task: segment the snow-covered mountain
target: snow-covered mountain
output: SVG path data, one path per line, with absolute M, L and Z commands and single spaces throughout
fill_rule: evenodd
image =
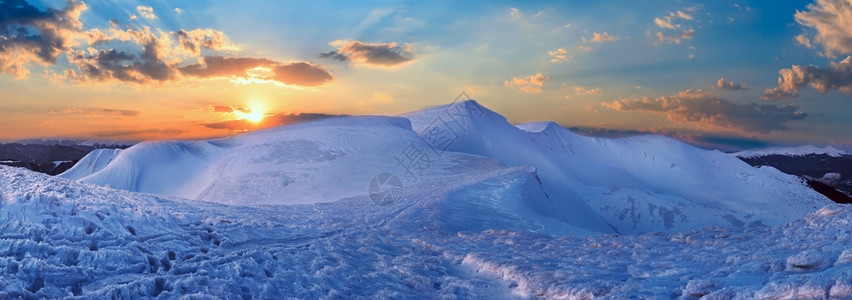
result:
M 163 141 L 142 143 L 121 152 L 105 166 L 63 176 L 112 188 L 235 205 L 271 205 L 333 202 L 370 193 L 367 184 L 379 174 L 396 175 L 408 197 L 412 190 L 443 188 L 438 183 L 457 177 L 451 186 L 459 188 L 447 197 L 468 199 L 464 206 L 441 204 L 441 218 L 464 217 L 484 222 L 478 229 L 505 229 L 488 225 L 496 212 L 505 216 L 501 226 L 510 224 L 509 220 L 534 220 L 542 233 L 555 234 L 674 232 L 710 226 L 747 227 L 780 224 L 799 218 L 831 201 L 809 188 L 797 177 L 784 174 L 772 168 L 754 168 L 734 157 L 717 151 L 705 151 L 665 137 L 594 138 L 577 135 L 553 123 L 536 123 L 513 126 L 505 118 L 473 101 L 466 101 L 410 113 L 399 117 L 341 117 L 264 130 L 217 140 L 182 142 Z M 480 189 L 462 189 L 466 186 L 493 185 L 505 187 L 500 194 L 482 194 Z
M 667 138 L 651 136 L 611 139 L 581 137 L 548 122 L 513 126 L 497 114 L 471 101 L 414 112 L 401 117 L 339 117 L 207 141 L 146 142 L 121 151 L 102 150 L 93 152 L 60 178 L 0 165 L 0 298 L 241 298 L 245 299 L 322 298 L 427 298 L 431 299 L 644 298 L 852 298 L 852 208 L 832 204 L 802 185 L 799 179 L 770 168 L 753 168 L 727 154 L 701 150 Z
M 102 144 L 83 144 L 78 140 L 46 140 L 38 139 L 36 140 L 22 140 L 10 143 L 0 143 L 0 164 L 11 166 L 27 168 L 31 170 L 52 175 L 56 175 L 64 172 L 75 165 L 75 163 L 94 150 L 102 148 L 126 148 L 130 145 Z
M 733 153 L 734 156 L 744 158 L 753 158 L 772 155 L 793 156 L 820 155 L 823 154 L 833 157 L 842 157 L 840 156 L 851 155 L 843 150 L 838 149 L 832 146 L 820 147 L 812 145 L 803 145 L 805 146 L 791 147 L 780 147 L 760 149 L 749 150 Z

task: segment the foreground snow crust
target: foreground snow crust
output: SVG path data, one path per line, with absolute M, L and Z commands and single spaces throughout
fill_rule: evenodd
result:
M 354 197 L 331 203 L 283 206 L 232 206 L 123 191 L 48 176 L 14 168 L 0 167 L 0 270 L 0 297 L 103 298 L 107 297 L 272 298 L 539 298 L 708 297 L 712 299 L 735 298 L 852 298 L 852 208 L 831 205 L 785 225 L 742 228 L 711 227 L 671 234 L 601 235 L 586 237 L 558 237 L 534 232 L 544 224 L 493 221 L 484 225 L 467 218 L 484 217 L 476 212 L 493 206 L 457 188 L 472 183 L 478 192 L 509 196 L 522 169 L 504 169 L 474 178 L 459 176 L 422 184 L 393 206 L 379 207 L 366 197 Z

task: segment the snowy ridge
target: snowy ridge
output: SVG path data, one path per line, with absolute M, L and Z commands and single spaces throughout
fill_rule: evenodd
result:
M 104 168 L 116 158 L 121 153 L 121 149 L 95 149 L 84 157 L 75 165 L 61 174 L 56 175 L 60 177 L 74 180 L 82 178 L 98 172 Z
M 822 148 L 812 145 L 804 145 L 806 146 L 792 147 L 770 148 L 753 150 L 749 150 L 733 153 L 732 154 L 733 156 L 745 158 L 754 158 L 764 156 L 773 155 L 796 156 L 804 156 L 814 154 L 821 154 L 828 155 L 832 157 L 838 157 L 850 154 L 845 151 L 829 146 Z
M 234 205 L 282 205 L 333 202 L 366 194 L 365 187 L 377 174 L 388 173 L 398 176 L 407 190 L 463 173 L 472 174 L 506 168 L 522 168 L 514 179 L 490 183 L 498 186 L 517 185 L 517 196 L 525 200 L 512 209 L 529 218 L 547 223 L 556 220 L 571 230 L 548 225 L 548 234 L 561 235 L 571 232 L 584 236 L 587 232 L 632 234 L 652 232 L 677 232 L 709 226 L 747 227 L 782 224 L 801 217 L 831 201 L 812 190 L 797 178 L 770 168 L 754 168 L 734 157 L 717 151 L 702 150 L 669 138 L 651 135 L 622 138 L 596 138 L 577 135 L 552 122 L 542 122 L 513 126 L 502 116 L 471 100 L 410 113 L 399 117 L 341 117 L 269 129 L 216 140 L 144 142 L 122 151 L 103 168 L 87 168 L 93 172 L 74 172 L 80 181 L 126 190 Z M 456 192 L 451 197 L 498 199 L 504 195 L 480 194 L 474 188 Z M 419 153 L 420 168 L 413 170 L 402 168 L 405 157 Z M 92 153 L 84 166 L 107 160 L 98 158 L 99 153 Z M 439 145 L 430 131 L 445 135 Z M 469 208 L 455 207 L 457 214 Z M 491 159 L 487 166 L 482 164 L 483 158 Z
M 482 158 L 469 162 L 472 172 L 439 178 L 413 186 L 397 204 L 384 207 L 375 205 L 365 196 L 348 198 L 332 203 L 279 206 L 232 206 L 109 189 L 0 165 L 0 233 L 0 298 L 176 298 L 190 294 L 200 298 L 489 298 L 699 298 L 852 298 L 852 209 L 845 206 L 828 206 L 786 225 L 738 229 L 717 227 L 672 234 L 598 235 L 582 238 L 536 234 L 536 229 L 551 226 L 511 208 L 528 200 L 517 195 L 534 191 L 537 184 L 529 168 L 496 167 L 494 159 Z
M 594 210 L 620 233 L 675 232 L 707 226 L 729 226 L 744 227 L 783 223 L 799 218 L 831 201 L 809 188 L 797 177 L 784 174 L 772 168 L 754 168 L 736 158 L 720 152 L 703 150 L 667 137 L 650 135 L 621 138 L 597 138 L 577 135 L 552 122 L 540 122 L 513 126 L 502 116 L 471 100 L 406 114 L 414 130 L 428 140 L 436 128 L 458 136 L 445 150 L 495 158 L 510 166 L 531 166 L 536 168 L 545 192 L 568 207 Z M 562 214 L 568 209 L 547 211 L 552 214 Z

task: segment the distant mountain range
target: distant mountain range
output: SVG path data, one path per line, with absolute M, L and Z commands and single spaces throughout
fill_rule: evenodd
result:
M 753 166 L 770 166 L 788 174 L 799 176 L 805 179 L 811 187 L 827 196 L 836 202 L 845 203 L 852 203 L 852 155 L 842 150 L 831 147 L 819 148 L 811 145 L 799 147 L 789 148 L 777 148 L 740 152 L 732 154 Z
M 793 147 L 779 147 L 760 149 L 748 150 L 735 153 L 733 154 L 738 157 L 749 158 L 761 157 L 775 155 L 791 157 L 801 157 L 811 155 L 827 155 L 833 157 L 839 157 L 850 154 L 845 151 L 829 146 L 822 148 L 812 145 L 803 145 L 805 146 Z
M 104 142 L 97 142 L 93 143 L 82 140 L 23 140 L 9 143 L 0 143 L 0 164 L 10 166 L 26 168 L 38 172 L 54 175 L 59 174 L 71 168 L 81 159 L 93 150 L 98 149 L 123 149 L 131 146 L 131 144 Z

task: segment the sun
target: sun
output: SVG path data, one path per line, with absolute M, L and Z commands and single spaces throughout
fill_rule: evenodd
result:
M 240 119 L 244 119 L 255 123 L 259 122 L 264 118 L 265 114 L 261 112 L 253 110 L 248 110 L 244 112 L 244 111 L 235 110 L 234 112 Z

